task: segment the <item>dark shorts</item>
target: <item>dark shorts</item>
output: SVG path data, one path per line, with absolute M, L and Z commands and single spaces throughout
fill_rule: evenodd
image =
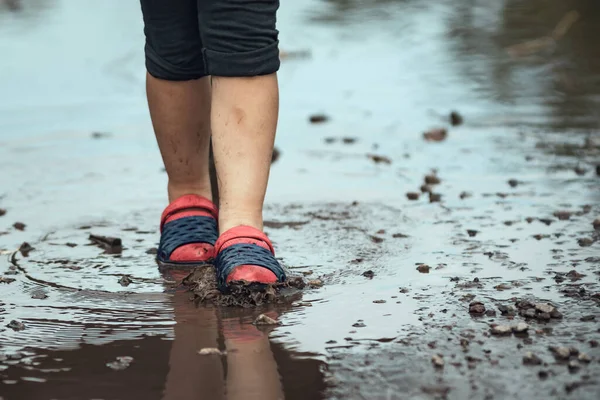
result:
M 180 81 L 196 79 L 209 75 L 235 77 L 242 77 L 264 75 L 276 72 L 279 68 L 278 32 L 276 28 L 276 13 L 279 6 L 279 0 L 141 0 L 144 22 L 146 65 L 148 72 L 153 76 L 161 79 Z

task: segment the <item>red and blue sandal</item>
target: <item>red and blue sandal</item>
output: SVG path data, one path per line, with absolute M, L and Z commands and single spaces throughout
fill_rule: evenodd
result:
M 157 261 L 161 268 L 177 268 L 183 266 L 190 266 L 202 264 L 213 261 L 215 253 L 214 246 L 218 237 L 217 219 L 218 215 L 217 207 L 209 200 L 201 196 L 191 194 L 180 197 L 171 203 L 163 212 L 160 225 L 161 235 L 160 242 L 157 253 Z
M 216 256 L 214 261 L 217 277 L 218 288 L 223 292 L 227 292 L 227 284 L 236 281 L 245 281 L 249 283 L 261 283 L 265 284 L 285 281 L 286 277 L 285 271 L 275 258 L 272 243 L 262 231 L 249 226 L 237 226 L 223 233 L 218 239 L 215 245 Z

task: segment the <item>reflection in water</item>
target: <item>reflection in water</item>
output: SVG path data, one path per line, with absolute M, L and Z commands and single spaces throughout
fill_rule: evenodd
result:
M 297 358 L 281 345 L 269 342 L 268 333 L 250 324 L 251 316 L 247 310 L 220 310 L 195 306 L 184 291 L 171 296 L 175 322 L 173 340 L 160 336 L 145 336 L 141 339 L 116 341 L 100 346 L 83 344 L 73 351 L 25 350 L 3 362 L 6 368 L 2 373 L 2 394 L 11 399 L 45 400 L 49 398 L 79 399 L 88 398 L 119 399 L 195 400 L 199 398 L 214 399 L 322 399 L 325 388 L 323 376 L 323 363 L 309 358 Z M 124 356 L 134 358 L 129 366 L 121 370 L 110 368 L 106 365 Z M 198 351 L 204 348 L 220 348 L 225 355 L 199 355 Z

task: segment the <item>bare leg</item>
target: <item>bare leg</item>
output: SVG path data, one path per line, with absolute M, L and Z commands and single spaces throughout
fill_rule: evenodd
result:
M 210 84 L 208 77 L 196 80 L 184 81 L 170 81 L 158 79 L 147 73 L 147 94 L 151 117 L 156 136 L 166 170 L 169 178 L 168 193 L 170 202 L 186 194 L 196 194 L 211 199 L 212 195 L 208 166 L 210 138 L 210 111 L 211 107 Z
M 217 172 L 220 198 L 219 230 L 222 233 L 235 226 L 246 225 L 262 230 L 263 226 L 263 204 L 267 186 L 277 123 L 279 98 L 277 78 L 276 74 L 254 77 L 213 77 L 212 123 L 214 155 Z

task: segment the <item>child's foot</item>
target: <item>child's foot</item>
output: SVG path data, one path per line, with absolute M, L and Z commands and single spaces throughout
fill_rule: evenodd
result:
M 266 235 L 258 229 L 248 226 L 238 226 L 228 230 L 221 235 L 215 245 L 215 263 L 219 288 L 224 291 L 227 284 L 234 281 L 241 281 L 265 283 L 272 283 L 285 280 L 285 272 L 274 256 L 274 250 L 272 244 Z
M 217 208 L 211 201 L 201 196 L 189 194 L 178 198 L 169 205 L 164 211 L 161 218 L 161 237 L 156 259 L 162 264 L 174 266 L 190 264 L 201 264 L 212 260 L 215 254 L 214 245 L 218 237 L 217 220 Z

